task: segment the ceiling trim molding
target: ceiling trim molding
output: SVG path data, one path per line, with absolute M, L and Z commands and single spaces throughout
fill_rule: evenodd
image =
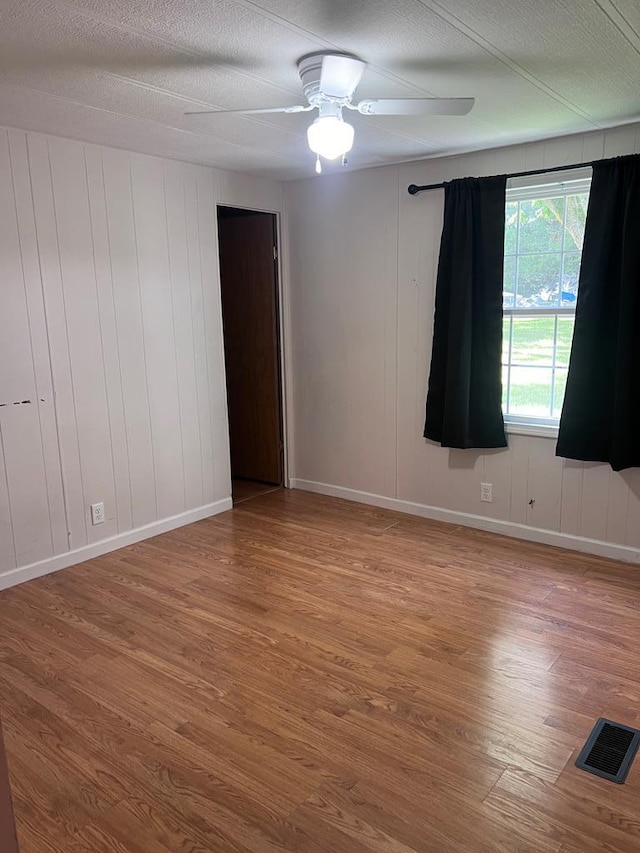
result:
M 591 124 L 597 129 L 603 127 L 593 117 L 542 81 L 482 36 L 475 30 L 456 17 L 447 10 L 436 0 L 416 0 L 419 4 L 431 11 L 443 20 L 455 27 L 459 32 L 469 38 L 499 61 L 543 92 Z
M 640 56 L 640 35 L 631 24 L 625 16 L 617 7 L 612 0 L 594 0 L 595 3 L 632 47 Z

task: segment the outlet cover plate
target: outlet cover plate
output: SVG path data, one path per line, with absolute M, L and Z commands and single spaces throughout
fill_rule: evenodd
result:
M 91 505 L 91 517 L 92 525 L 95 525 L 103 523 L 105 519 L 104 516 L 104 502 L 100 502 Z
M 481 483 L 480 496 L 480 500 L 483 502 L 492 502 L 492 483 Z

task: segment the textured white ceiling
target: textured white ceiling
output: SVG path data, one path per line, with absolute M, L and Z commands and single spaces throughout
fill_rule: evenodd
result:
M 19 0 L 0 0 L 0 123 L 278 178 L 291 178 L 312 175 L 314 163 L 304 138 L 310 115 L 222 116 L 186 120 L 184 110 L 209 108 L 231 109 L 304 103 L 295 61 L 307 52 L 333 48 L 353 52 L 369 63 L 356 97 L 474 96 L 476 108 L 466 117 L 349 117 L 357 131 L 349 169 L 513 143 L 623 123 L 640 118 L 640 0 L 304 0 Z

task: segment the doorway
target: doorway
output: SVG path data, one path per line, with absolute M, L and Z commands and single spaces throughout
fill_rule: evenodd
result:
M 284 485 L 284 438 L 278 264 L 277 221 L 276 214 L 223 206 L 218 206 L 218 229 L 223 327 L 230 442 L 233 505 Z

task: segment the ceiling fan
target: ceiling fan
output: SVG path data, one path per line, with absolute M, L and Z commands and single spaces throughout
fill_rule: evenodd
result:
M 308 128 L 307 133 L 309 147 L 316 155 L 316 172 L 321 173 L 320 156 L 331 161 L 342 156 L 344 164 L 346 154 L 352 149 L 354 138 L 354 127 L 343 119 L 343 109 L 355 111 L 363 115 L 466 115 L 474 105 L 474 98 L 399 98 L 367 99 L 353 104 L 352 98 L 366 67 L 366 63 L 351 54 L 319 52 L 304 56 L 297 63 L 307 105 L 234 110 L 211 110 L 187 112 L 185 116 L 236 113 L 242 114 L 297 113 L 318 110 L 318 116 Z

